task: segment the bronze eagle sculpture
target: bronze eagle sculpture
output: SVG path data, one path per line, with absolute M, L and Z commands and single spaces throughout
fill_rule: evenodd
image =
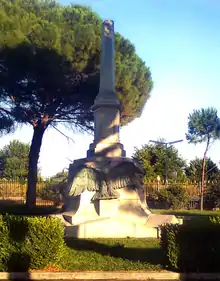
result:
M 110 160 L 106 162 L 101 162 L 100 165 L 96 165 L 92 166 L 85 163 L 74 168 L 74 173 L 69 179 L 67 188 L 67 192 L 68 196 L 73 197 L 79 196 L 82 193 L 87 190 L 95 193 L 91 200 L 91 201 L 108 199 L 119 198 L 119 194 L 116 189 L 126 188 L 135 189 L 143 189 L 143 173 L 142 169 L 139 164 L 130 159 L 123 161 L 116 161 Z

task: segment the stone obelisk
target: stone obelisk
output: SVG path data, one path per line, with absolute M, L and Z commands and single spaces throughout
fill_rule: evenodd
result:
M 105 20 L 102 25 L 102 37 L 100 73 L 100 83 L 99 92 L 95 100 L 94 104 L 92 108 L 94 111 L 94 142 L 90 146 L 90 148 L 87 153 L 87 157 L 99 156 L 110 157 L 125 157 L 126 154 L 121 143 L 119 138 L 120 122 L 120 103 L 116 96 L 115 89 L 115 53 L 114 30 L 114 22 L 110 20 Z
M 108 237 L 115 238 L 137 237 L 141 238 L 152 237 L 158 238 L 158 235 L 161 225 L 169 223 L 178 223 L 178 221 L 174 216 L 168 215 L 152 215 L 146 203 L 145 189 L 143 185 L 143 172 L 141 167 L 132 159 L 125 157 L 125 152 L 122 145 L 119 140 L 120 116 L 120 104 L 116 96 L 115 90 L 114 41 L 114 26 L 113 22 L 108 20 L 103 22 L 102 29 L 102 47 L 100 77 L 100 89 L 93 106 L 95 127 L 94 142 L 90 145 L 90 149 L 87 153 L 87 158 L 79 159 L 75 160 L 69 167 L 68 182 L 65 193 L 65 202 L 60 214 L 56 216 L 61 219 L 65 226 L 65 235 L 80 238 L 104 238 Z

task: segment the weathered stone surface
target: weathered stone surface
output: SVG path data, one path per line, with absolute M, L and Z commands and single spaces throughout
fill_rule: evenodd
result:
M 109 20 L 103 21 L 102 30 L 102 48 L 101 55 L 100 78 L 100 83 L 99 92 L 96 98 L 93 106 L 94 114 L 94 142 L 90 146 L 90 148 L 87 153 L 87 157 L 98 155 L 109 157 L 125 157 L 126 153 L 123 146 L 120 142 L 119 136 L 120 128 L 120 103 L 116 96 L 115 89 L 115 53 L 114 30 L 114 22 Z
M 82 238 L 88 238 L 109 237 L 113 238 L 138 237 L 159 237 L 159 225 L 169 222 L 176 223 L 175 216 L 162 216 L 152 215 L 146 204 L 146 200 L 145 191 L 143 183 L 143 169 L 133 160 L 125 157 L 126 153 L 120 141 L 119 135 L 120 121 L 120 104 L 116 96 L 115 89 L 114 43 L 114 23 L 111 21 L 104 21 L 102 28 L 102 50 L 100 76 L 100 87 L 99 92 L 93 106 L 95 131 L 94 134 L 94 141 L 91 145 L 87 154 L 87 158 L 75 160 L 69 168 L 68 184 L 66 190 L 65 203 L 62 209 L 62 213 L 58 215 L 66 227 L 66 235 Z
M 79 161 L 75 161 L 69 168 L 69 175 L 68 184 L 66 192 L 67 199 L 69 196 L 74 197 L 79 195 L 85 191 L 95 191 L 95 194 L 92 200 L 109 199 L 117 198 L 120 196 L 116 190 L 123 188 L 129 188 L 137 190 L 137 192 L 141 192 L 144 193 L 143 180 L 143 172 L 140 166 L 134 161 L 128 158 L 123 158 L 96 157 L 92 158 L 82 159 Z
M 166 224 L 179 224 L 179 220 L 173 215 L 163 215 L 155 214 L 151 214 L 148 219 L 147 223 L 149 227 L 156 227 Z

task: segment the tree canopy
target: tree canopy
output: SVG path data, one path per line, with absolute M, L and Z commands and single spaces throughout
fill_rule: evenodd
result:
M 13 140 L 15 141 L 12 141 L 7 145 L 3 147 L 0 151 L 1 171 L 1 176 L 4 178 L 11 180 L 24 180 L 27 178 L 28 172 L 28 156 L 30 148 L 30 145 L 28 144 L 23 143 L 17 140 Z
M 214 141 L 220 137 L 220 120 L 218 116 L 217 111 L 215 108 L 210 107 L 205 109 L 203 108 L 198 110 L 194 110 L 192 114 L 189 114 L 188 119 L 188 131 L 186 135 L 186 137 L 189 143 L 191 143 L 195 144 L 204 142 L 208 143 L 208 147 L 210 145 L 212 141 Z
M 192 114 L 189 114 L 188 119 L 188 132 L 186 133 L 186 137 L 189 143 L 197 144 L 198 143 L 205 143 L 205 148 L 203 156 L 203 160 L 201 178 L 201 205 L 200 207 L 202 211 L 203 209 L 203 203 L 205 172 L 206 161 L 207 153 L 210 147 L 210 146 L 215 140 L 220 139 L 220 119 L 218 116 L 217 111 L 216 109 L 211 107 L 212 108 L 208 108 L 204 109 L 204 108 L 198 110 L 194 110 Z
M 164 178 L 165 172 L 165 168 L 166 156 L 168 163 L 168 177 L 172 178 L 172 173 L 175 172 L 177 173 L 177 180 L 184 180 L 184 170 L 186 163 L 184 159 L 180 155 L 177 149 L 173 146 L 168 146 L 167 151 L 164 145 L 158 144 L 154 144 L 148 143 L 150 144 L 143 145 L 140 149 L 136 148 L 133 157 L 143 166 L 145 175 L 145 181 L 156 180 L 157 176 L 160 176 L 161 180 Z
M 48 126 L 57 127 L 59 123 L 70 124 L 75 128 L 86 130 L 92 129 L 93 117 L 90 109 L 98 92 L 99 86 L 99 80 L 101 37 L 101 18 L 88 7 L 77 5 L 64 6 L 50 0 L 1 0 L 0 5 L 0 60 L 2 67 L 0 74 L 0 114 L 8 114 L 18 122 L 32 125 L 34 130 L 29 157 L 29 166 L 27 203 L 34 206 L 36 195 L 37 166 L 43 135 Z M 116 34 L 115 46 L 116 52 L 116 89 L 117 95 L 122 104 L 121 120 L 122 124 L 126 124 L 141 115 L 143 109 L 153 85 L 150 70 L 140 58 L 136 55 L 134 46 L 119 34 Z
M 16 78 L 24 78 L 24 72 L 30 69 L 30 64 L 34 68 L 34 59 L 38 60 L 42 55 L 42 64 L 46 67 L 51 66 L 51 69 L 47 69 L 43 72 L 52 75 L 56 65 L 57 69 L 60 62 L 55 60 L 53 54 L 49 56 L 49 51 L 54 51 L 63 58 L 67 59 L 71 66 L 72 78 L 79 79 L 86 81 L 86 87 L 81 95 L 86 95 L 86 100 L 91 97 L 90 103 L 92 103 L 98 91 L 99 83 L 99 77 L 101 38 L 101 18 L 89 8 L 84 6 L 76 5 L 63 6 L 53 1 L 48 0 L 44 1 L 36 0 L 3 0 L 0 4 L 1 15 L 0 20 L 1 35 L 0 42 L 1 49 L 7 47 L 13 48 L 13 58 L 22 55 L 18 62 L 19 63 L 24 60 L 25 53 L 29 57 L 25 59 L 26 64 L 17 65 L 17 71 L 21 72 L 19 77 L 9 77 L 12 82 Z M 136 55 L 134 46 L 127 39 L 123 38 L 120 34 L 116 33 L 115 47 L 116 49 L 116 90 L 118 97 L 122 103 L 122 123 L 126 124 L 140 115 L 147 100 L 153 85 L 150 70 L 140 58 Z M 24 42 L 34 47 L 26 53 L 26 49 L 19 48 L 17 53 L 14 47 L 25 45 Z M 5 68 L 8 55 L 1 51 L 1 62 Z M 45 95 L 46 89 L 39 88 L 35 95 L 39 98 L 39 91 Z M 46 48 L 48 59 L 45 61 L 42 48 Z M 40 61 L 37 66 L 36 73 L 32 73 L 31 77 L 39 73 Z M 30 86 L 33 87 L 37 81 L 32 80 Z M 55 83 L 56 79 L 47 82 L 47 84 Z M 29 84 L 31 79 L 25 82 Z M 57 89 L 56 83 L 53 88 Z
M 52 183 L 59 183 L 65 181 L 67 181 L 68 177 L 68 172 L 64 170 L 62 171 L 57 173 L 51 177 L 50 176 L 49 182 Z
M 200 182 L 201 180 L 202 173 L 203 159 L 198 158 L 194 158 L 196 159 L 191 160 L 189 164 L 186 169 L 186 173 L 187 177 L 193 181 Z M 210 158 L 206 158 L 206 160 L 205 167 L 206 167 L 205 171 L 206 177 L 204 177 L 208 180 L 214 180 L 220 177 L 220 172 L 216 163 L 213 162 Z

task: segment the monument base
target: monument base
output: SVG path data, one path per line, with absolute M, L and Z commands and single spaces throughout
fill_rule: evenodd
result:
M 88 182 L 86 175 L 82 180 L 76 181 L 78 189 L 81 183 L 83 191 L 79 194 L 75 189 L 76 194 L 67 196 L 61 213 L 56 215 L 62 221 L 65 226 L 65 235 L 70 237 L 83 238 L 124 238 L 128 237 L 139 238 L 144 238 L 149 237 L 158 238 L 160 234 L 160 226 L 167 223 L 177 224 L 179 222 L 175 216 L 171 215 L 158 215 L 152 214 L 147 205 L 143 185 L 129 186 L 129 184 L 122 188 L 117 188 L 117 197 L 104 197 L 93 200 L 97 193 L 97 188 L 93 191 L 89 188 L 91 183 Z M 130 163 L 134 170 L 136 166 L 132 159 L 124 157 L 106 157 L 96 156 L 75 160 L 69 167 L 69 187 L 71 188 L 74 177 L 77 177 L 77 172 L 82 167 L 88 167 L 100 171 L 105 171 L 108 176 L 113 169 L 116 173 L 122 168 L 122 174 L 127 176 L 131 179 L 135 178 L 135 174 L 132 174 L 132 169 L 128 170 Z
M 127 237 L 134 238 L 159 238 L 159 228 L 155 227 L 148 227 L 146 223 L 146 225 L 141 225 L 135 222 L 130 222 L 120 218 L 120 217 L 114 218 L 106 218 L 92 221 L 88 221 L 82 224 L 70 226 L 66 226 L 65 233 L 66 237 L 71 237 L 85 239 L 85 238 L 89 239 L 94 238 L 129 238 Z
M 73 211 L 68 211 L 55 215 L 62 221 L 65 226 L 65 237 L 84 238 L 125 238 L 129 237 L 134 238 L 159 238 L 160 234 L 160 226 L 167 223 L 177 224 L 179 222 L 175 216 L 171 215 L 160 215 L 152 214 L 150 210 L 142 205 L 136 193 L 128 189 L 119 190 L 120 196 L 118 199 L 106 200 L 99 200 L 91 203 L 91 199 L 94 194 L 93 192 L 85 192 L 76 198 L 74 199 L 75 205 L 79 207 Z

